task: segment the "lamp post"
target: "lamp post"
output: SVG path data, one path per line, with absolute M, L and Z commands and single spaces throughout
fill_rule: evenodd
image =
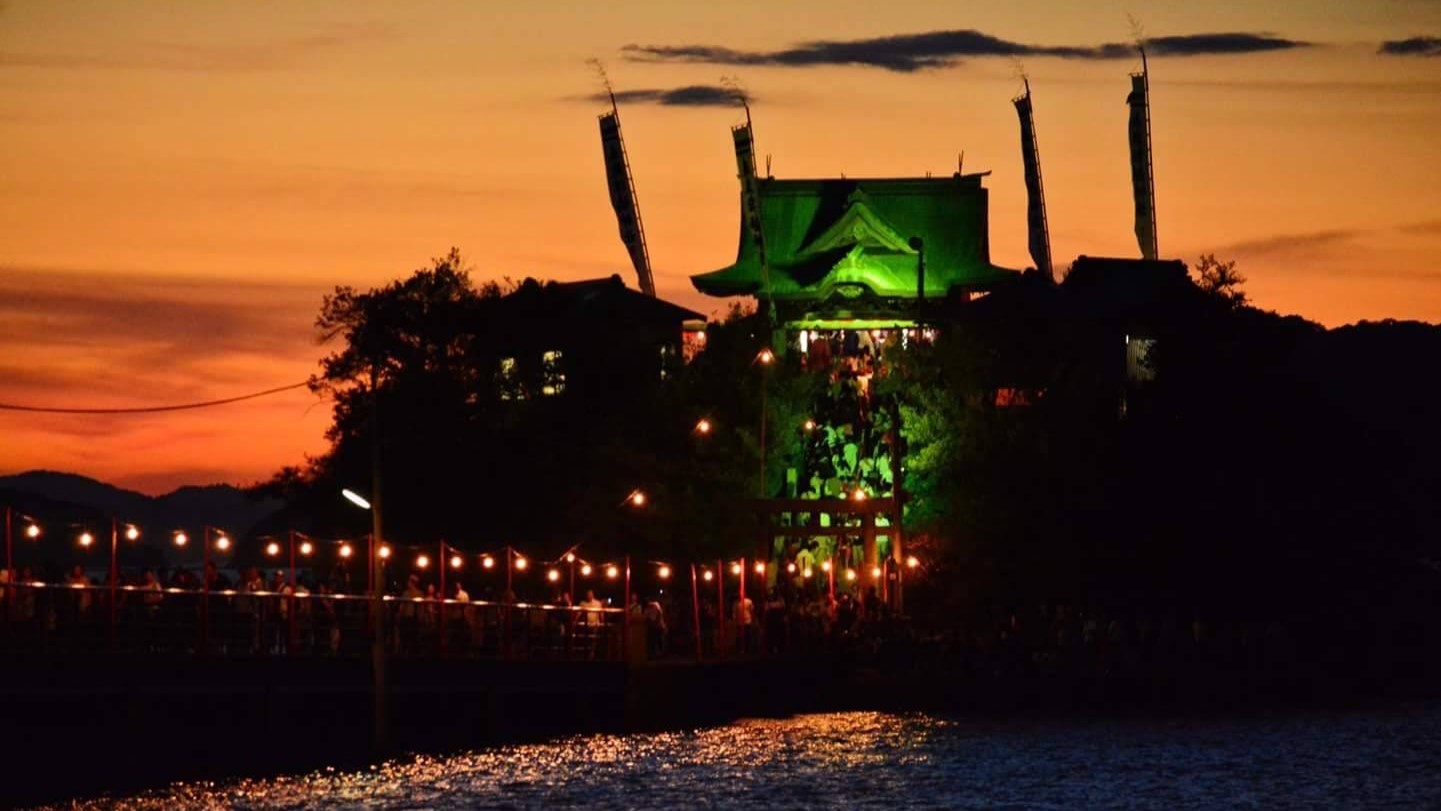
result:
M 759 497 L 764 498 L 766 494 L 766 467 L 767 453 L 766 440 L 768 397 L 768 379 L 765 374 L 765 370 L 774 360 L 775 356 L 771 349 L 767 347 L 762 349 L 756 356 L 756 362 L 762 367 L 761 380 L 761 400 L 759 438 L 760 461 L 759 478 Z
M 214 584 L 210 576 L 212 535 L 216 536 L 214 542 L 221 552 L 229 548 L 229 540 L 225 532 L 205 525 L 202 530 L 202 563 L 201 622 L 201 644 L 200 651 L 202 655 L 208 652 L 209 630 L 209 597 Z
M 114 644 L 116 635 L 116 626 L 118 614 L 118 581 L 119 577 L 118 556 L 119 521 L 112 517 L 111 524 L 110 589 L 109 587 L 110 607 L 109 614 L 111 643 Z M 128 524 L 125 533 L 127 540 L 133 541 L 139 538 L 139 530 L 132 524 Z
M 378 434 L 374 439 L 372 477 L 372 491 L 368 500 L 350 489 L 343 489 L 341 495 L 355 505 L 370 512 L 372 519 L 369 569 L 371 584 L 372 627 L 371 652 L 373 684 L 373 743 L 378 750 L 388 748 L 387 673 L 386 666 L 384 596 L 384 565 L 380 486 L 381 482 Z M 378 431 L 378 403 L 375 403 L 372 417 L 374 429 Z M 372 374 L 372 393 L 374 397 L 374 378 Z

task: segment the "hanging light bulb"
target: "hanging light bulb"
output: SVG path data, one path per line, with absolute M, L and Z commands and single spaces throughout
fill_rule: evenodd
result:
M 457 553 L 450 558 L 450 565 L 452 569 L 458 569 L 462 568 L 464 562 L 462 556 Z
M 342 543 L 338 551 L 341 558 L 350 558 L 353 554 L 353 549 L 349 543 Z
M 279 555 L 280 551 L 280 547 L 278 543 L 271 541 L 273 542 L 268 543 L 265 549 L 266 554 L 273 557 Z

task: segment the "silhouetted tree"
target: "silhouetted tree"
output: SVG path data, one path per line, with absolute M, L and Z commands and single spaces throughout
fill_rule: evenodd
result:
M 1235 270 L 1236 261 L 1219 261 L 1214 254 L 1203 254 L 1199 258 L 1194 269 L 1197 287 L 1236 308 L 1248 304 L 1248 295 L 1240 288 L 1246 281 L 1246 277 Z

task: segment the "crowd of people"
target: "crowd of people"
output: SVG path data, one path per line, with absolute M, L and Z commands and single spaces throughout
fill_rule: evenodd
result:
M 154 568 L 122 573 L 114 589 L 108 574 L 96 578 L 77 565 L 62 578 L 40 583 L 30 568 L 17 569 L 15 586 L 0 578 L 0 636 L 5 647 L 57 651 L 84 651 L 103 645 L 138 652 L 194 652 L 201 648 L 220 655 L 276 655 L 280 654 L 359 655 L 370 649 L 373 613 L 368 582 L 354 580 L 349 567 L 338 564 L 325 576 L 301 569 L 292 580 L 290 570 L 249 567 L 227 572 L 211 564 L 200 574 L 178 567 L 163 578 Z M 603 656 L 620 655 L 613 639 L 616 613 L 591 593 L 576 607 L 568 595 L 559 595 L 546 607 L 518 603 L 515 593 L 486 586 L 474 601 L 463 579 L 452 579 L 443 597 L 438 584 L 411 573 L 403 582 L 387 583 L 385 610 L 387 644 L 396 655 L 502 655 L 506 654 Z

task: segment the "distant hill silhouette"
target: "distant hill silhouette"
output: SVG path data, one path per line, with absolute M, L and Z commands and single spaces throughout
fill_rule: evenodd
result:
M 165 495 L 152 497 L 76 474 L 38 470 L 0 477 L 0 505 L 7 505 L 33 516 L 47 528 L 47 534 L 69 531 L 72 525 L 87 525 L 94 531 L 102 530 L 112 517 L 139 526 L 142 531 L 142 545 L 158 545 L 167 540 L 171 531 L 181 529 L 196 535 L 206 525 L 222 528 L 241 538 L 254 526 L 282 505 L 273 499 L 254 500 L 237 487 L 227 485 L 185 486 Z

